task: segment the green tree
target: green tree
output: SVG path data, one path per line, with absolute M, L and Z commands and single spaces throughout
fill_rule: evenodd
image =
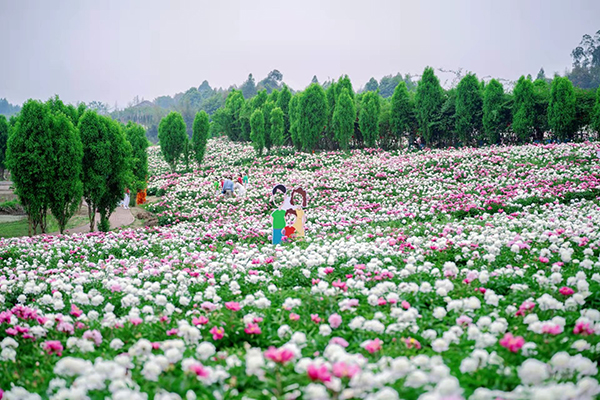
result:
M 257 109 L 261 109 L 268 100 L 268 96 L 267 91 L 263 89 L 259 91 L 255 97 L 251 100 L 252 110 L 253 111 Z
M 290 103 L 292 95 L 288 87 L 284 84 L 283 88 L 278 96 L 277 102 L 277 106 L 282 110 L 284 117 L 284 136 L 286 143 L 291 143 L 290 132 L 290 122 L 289 111 Z
M 272 146 L 282 146 L 285 140 L 284 133 L 285 126 L 284 125 L 284 116 L 283 112 L 279 107 L 275 107 L 271 112 L 270 116 L 271 124 L 271 129 L 270 133 L 271 137 L 271 142 Z
M 541 79 L 537 79 L 533 82 L 534 94 L 534 112 L 533 137 L 534 141 L 542 142 L 544 138 L 544 133 L 550 130 L 548 115 L 548 108 L 550 97 L 550 82 Z
M 147 153 L 148 141 L 146 138 L 146 131 L 142 126 L 131 121 L 130 120 L 125 128 L 125 136 L 132 149 L 131 159 L 132 173 L 134 181 L 131 185 L 131 189 L 135 192 L 140 191 L 146 188 L 146 184 L 148 173 L 148 157 Z
M 262 108 L 263 116 L 265 120 L 264 122 L 265 138 L 265 149 L 270 150 L 273 145 L 271 141 L 272 134 L 271 131 L 271 114 L 272 110 L 276 107 L 275 103 L 269 100 L 263 104 Z
M 499 144 L 501 132 L 506 128 L 502 123 L 502 105 L 504 101 L 504 89 L 501 83 L 494 79 L 492 79 L 486 86 L 484 91 L 483 106 L 483 130 L 489 144 Z
M 106 232 L 110 227 L 109 218 L 123 198 L 125 189 L 129 183 L 133 180 L 131 169 L 131 156 L 132 150 L 131 146 L 127 141 L 119 123 L 109 117 L 100 116 L 105 133 L 105 142 L 103 147 L 109 149 L 106 159 L 108 162 L 108 168 L 103 171 L 103 175 L 105 188 L 101 196 L 97 198 L 95 203 L 101 219 L 100 220 L 99 229 Z M 182 133 L 186 140 L 185 127 L 183 120 L 179 114 L 175 113 L 181 118 L 182 129 Z
M 365 91 L 371 91 L 375 92 L 378 90 L 379 86 L 378 82 L 372 76 L 365 86 Z
M 359 119 L 360 129 L 362 133 L 365 144 L 367 147 L 371 148 L 375 147 L 378 138 L 379 126 L 380 103 L 378 94 L 372 92 L 368 92 L 363 95 Z
M 521 75 L 513 91 L 514 102 L 513 105 L 513 122 L 512 127 L 517 136 L 517 140 L 521 143 L 529 142 L 533 135 L 533 128 L 535 121 L 535 104 L 533 83 L 528 79 Z
M 252 114 L 250 121 L 251 129 L 251 140 L 254 148 L 259 156 L 261 156 L 265 145 L 265 139 L 264 118 L 263 113 L 260 109 L 256 109 Z
M 438 79 L 435 75 L 433 68 L 426 67 L 421 79 L 418 84 L 415 99 L 416 113 L 419 129 L 425 140 L 428 146 L 432 140 L 432 131 L 431 126 L 439 116 L 444 100 L 444 93 Z
M 469 145 L 476 139 L 482 139 L 479 137 L 482 127 L 482 100 L 480 90 L 480 83 L 474 74 L 467 74 L 459 83 L 457 87 L 456 107 L 456 116 L 455 122 L 457 131 L 461 142 L 465 145 Z
M 224 123 L 225 131 L 230 140 L 235 141 L 242 140 L 242 132 L 241 113 L 246 103 L 242 92 L 234 89 L 228 94 L 225 105 L 225 119 Z
M 195 158 L 199 166 L 202 164 L 206 150 L 209 132 L 209 118 L 207 113 L 203 111 L 196 113 L 193 125 L 193 135 L 192 139 L 193 147 Z
M 552 82 L 551 92 L 548 113 L 548 121 L 553 134 L 557 139 L 564 140 L 572 140 L 575 126 L 576 104 L 575 92 L 571 81 L 566 77 L 562 77 L 556 76 Z
M 7 120 L 4 115 L 0 115 L 0 180 L 4 180 L 4 174 L 6 166 L 5 161 L 6 163 L 6 153 L 8 137 L 9 125 Z
M 313 83 L 305 90 L 300 100 L 300 111 L 299 122 L 300 138 L 302 142 L 302 148 L 306 151 L 314 151 L 318 144 L 321 138 L 321 134 L 326 126 L 328 111 L 326 95 L 324 90 L 320 85 Z
M 415 112 L 413 103 L 411 101 L 405 82 L 401 81 L 395 88 L 391 100 L 390 121 L 392 131 L 397 139 L 401 140 L 405 133 L 409 132 L 411 133 L 415 124 Z M 411 134 L 409 137 L 409 145 L 413 144 L 414 139 Z
M 240 88 L 244 98 L 247 99 L 254 97 L 257 93 L 257 89 L 256 86 L 255 81 L 252 74 L 249 74 L 248 79 L 244 82 Z
M 83 192 L 82 177 L 82 166 L 83 148 L 79 133 L 69 118 L 61 111 L 51 117 L 50 132 L 52 139 L 52 156 L 49 160 L 52 186 L 49 192 L 49 207 L 59 226 L 59 232 L 63 233 L 68 222 L 78 209 L 81 202 Z
M 347 150 L 349 145 L 350 140 L 354 132 L 354 125 L 356 117 L 356 108 L 353 100 L 350 96 L 347 89 L 344 88 L 337 100 L 333 117 L 332 125 L 335 133 L 335 139 L 342 150 Z
M 158 134 L 159 142 L 164 159 L 169 165 L 173 173 L 174 172 L 178 161 L 181 155 L 184 150 L 185 144 L 188 139 L 186 131 L 186 126 L 182 116 L 176 112 L 171 112 L 160 121 Z
M 46 103 L 49 109 L 49 111 L 53 114 L 61 113 L 65 114 L 74 125 L 78 124 L 79 117 L 79 113 L 77 109 L 72 104 L 65 105 L 56 94 L 55 96 L 49 99 Z
M 351 81 L 348 75 L 343 75 L 345 76 L 340 77 L 336 85 L 335 84 L 336 94 L 336 99 L 341 94 L 344 89 L 346 89 L 351 98 L 354 100 L 356 96 L 354 91 L 352 85 Z
M 592 126 L 599 136 L 600 136 L 600 89 L 596 89 L 596 100 L 595 105 L 593 111 L 592 122 Z
M 301 150 L 302 146 L 300 131 L 300 110 L 302 93 L 298 93 L 293 96 L 290 102 L 289 110 L 290 120 L 290 138 L 293 144 L 297 150 Z
M 29 100 L 23 105 L 17 121 L 12 129 L 8 139 L 6 160 L 8 168 L 11 172 L 11 179 L 20 203 L 28 215 L 29 235 L 36 234 L 39 226 L 43 234 L 46 230 L 46 218 L 49 205 L 49 195 L 52 185 L 52 136 L 51 132 L 52 116 L 47 106 L 39 101 Z

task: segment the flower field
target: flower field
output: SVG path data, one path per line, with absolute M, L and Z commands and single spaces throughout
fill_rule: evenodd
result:
M 371 400 L 546 399 L 593 399 L 600 396 L 598 362 L 600 355 L 600 161 L 596 156 L 597 143 L 559 144 L 393 153 L 376 150 L 306 154 L 287 149 L 257 160 L 250 147 L 220 139 L 211 139 L 203 167 L 187 174 L 171 174 L 156 148 L 151 148 L 149 194 L 161 197 L 147 208 L 158 216 L 161 227 L 103 233 L 0 239 L 0 399 L 367 399 Z M 309 195 L 305 241 L 271 246 L 270 188 L 280 183 L 290 187 L 303 186 Z M 215 195 L 214 182 L 229 174 L 247 173 L 251 183 L 246 197 L 227 199 Z

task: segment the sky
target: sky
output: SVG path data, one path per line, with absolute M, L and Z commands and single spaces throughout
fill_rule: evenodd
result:
M 239 85 L 252 73 L 257 83 L 275 68 L 283 74 L 283 80 L 296 90 L 306 87 L 315 74 L 321 82 L 348 73 L 355 88 L 362 87 L 369 79 L 399 72 L 420 75 L 425 67 L 470 71 L 481 77 L 493 77 L 514 80 L 525 73 L 535 76 L 542 66 L 550 77 L 556 72 L 563 74 L 571 64 L 570 52 L 577 46 L 584 34 L 593 34 L 600 29 L 600 0 L 441 0 L 435 1 L 369 0 L 305 0 L 299 1 L 277 0 L 189 0 L 117 0 L 0 0 L 0 97 L 18 105 L 30 98 L 44 100 L 56 94 L 69 103 L 99 101 L 123 107 L 136 96 L 147 100 L 184 91 L 207 80 L 213 88 Z

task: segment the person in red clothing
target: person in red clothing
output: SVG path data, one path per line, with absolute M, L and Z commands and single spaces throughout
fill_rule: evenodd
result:
M 243 180 L 241 172 L 240 174 L 239 172 L 237 180 L 239 184 L 243 185 Z

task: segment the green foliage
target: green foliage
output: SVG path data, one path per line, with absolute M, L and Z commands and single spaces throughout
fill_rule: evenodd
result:
M 596 90 L 596 100 L 593 113 L 592 122 L 592 126 L 594 130 L 598 133 L 600 133 L 600 89 Z
M 575 125 L 576 101 L 574 89 L 572 84 L 568 78 L 556 76 L 552 82 L 552 86 L 548 111 L 548 121 L 553 134 L 557 139 L 564 140 L 571 140 L 573 137 Z
M 260 157 L 265 146 L 265 137 L 264 118 L 263 113 L 259 108 L 253 112 L 250 120 L 251 130 L 251 135 L 250 135 L 253 146 Z
M 81 139 L 77 130 L 69 118 L 62 111 L 51 116 L 50 131 L 52 142 L 52 156 L 49 160 L 50 177 L 52 185 L 49 194 L 48 200 L 50 209 L 58 224 L 60 233 L 64 232 L 68 222 L 75 213 L 80 205 L 83 192 L 82 177 L 82 165 L 83 149 Z
M 131 161 L 132 165 L 132 173 L 134 180 L 130 185 L 131 189 L 135 192 L 142 190 L 146 187 L 148 172 L 148 157 L 147 153 L 148 141 L 146 138 L 146 131 L 142 126 L 131 121 L 129 121 L 125 129 L 125 135 L 127 140 L 131 146 L 132 150 L 132 157 Z
M 342 150 L 347 150 L 349 145 L 350 140 L 354 131 L 354 125 L 356 117 L 356 110 L 354 101 L 350 96 L 348 90 L 344 88 L 338 98 L 333 115 L 332 127 L 335 133 L 335 139 Z
M 49 207 L 49 195 L 52 185 L 52 166 L 53 150 L 51 129 L 52 123 L 52 116 L 47 106 L 39 101 L 29 100 L 24 103 L 17 121 L 8 139 L 7 152 L 7 166 L 10 171 L 15 192 L 29 219 L 29 234 L 37 232 L 38 225 L 45 233 L 47 211 Z
M 207 113 L 203 111 L 196 113 L 193 125 L 193 132 L 192 141 L 195 158 L 199 166 L 202 165 L 203 160 L 206 150 L 206 145 L 208 140 L 209 132 L 209 118 Z
M 444 101 L 444 93 L 438 79 L 435 75 L 433 68 L 427 66 L 418 85 L 415 98 L 416 114 L 419 125 L 419 129 L 427 144 L 431 143 L 432 135 L 432 125 L 439 116 L 440 111 Z
M 512 127 L 517 136 L 518 142 L 523 143 L 528 142 L 532 136 L 534 123 L 535 123 L 535 109 L 534 88 L 532 82 L 523 76 L 521 76 L 516 85 L 513 92 L 514 99 L 513 110 L 513 122 Z
M 480 84 L 474 74 L 467 74 L 459 83 L 457 87 L 455 124 L 460 141 L 465 145 L 469 145 L 476 139 L 480 139 L 479 134 L 482 128 L 482 99 L 480 91 Z
M 232 90 L 227 97 L 225 105 L 224 125 L 227 136 L 234 141 L 240 141 L 242 136 L 241 113 L 245 105 L 244 97 L 241 91 L 237 90 Z
M 277 106 L 282 110 L 284 117 L 284 137 L 286 143 L 291 143 L 290 132 L 290 119 L 289 115 L 290 103 L 292 95 L 287 85 L 284 85 L 283 88 L 279 94 L 277 100 Z
M 370 91 L 375 92 L 378 90 L 379 86 L 378 82 L 372 76 L 365 86 L 364 90 L 366 91 Z
M 242 84 L 241 88 L 240 88 L 244 98 L 247 99 L 254 97 L 257 93 L 257 90 L 254 78 L 253 78 L 252 74 L 249 74 L 248 79 Z
M 282 146 L 285 141 L 284 131 L 285 127 L 284 122 L 284 116 L 283 112 L 279 107 L 275 107 L 271 112 L 270 116 L 271 124 L 271 129 L 270 133 L 271 137 L 271 142 L 272 146 Z
M 59 99 L 58 95 L 55 95 L 55 97 L 49 99 L 45 104 L 49 107 L 49 111 L 53 114 L 63 113 L 64 115 L 68 117 L 72 124 L 76 126 L 78 123 L 79 118 L 79 114 L 78 110 L 72 104 L 66 105 Z
M 502 123 L 502 108 L 504 93 L 504 89 L 501 83 L 494 79 L 493 79 L 485 86 L 483 101 L 483 130 L 489 144 L 499 144 L 500 140 L 500 135 L 505 127 Z
M 300 136 L 300 112 L 301 98 L 303 95 L 303 93 L 298 93 L 293 96 L 290 102 L 289 110 L 290 122 L 290 138 L 293 144 L 298 151 L 302 148 L 302 144 Z
M 9 125 L 7 120 L 4 115 L 0 115 L 0 180 L 4 180 L 4 172 L 6 165 L 6 154 L 7 144 L 9 132 Z
M 266 90 L 262 90 L 257 93 L 257 94 L 251 101 L 252 111 L 256 110 L 257 109 L 261 109 L 268 100 L 268 95 Z
M 365 145 L 370 148 L 375 147 L 378 138 L 379 128 L 379 121 L 380 107 L 379 96 L 373 92 L 366 92 L 362 99 L 359 120 L 360 127 Z
M 160 147 L 165 160 L 169 165 L 172 171 L 174 172 L 178 161 L 184 149 L 185 144 L 188 139 L 186 132 L 186 126 L 182 116 L 176 112 L 172 112 L 160 121 L 158 135 Z
M 354 100 L 355 97 L 355 93 L 353 89 L 351 81 L 348 75 L 343 75 L 345 76 L 340 77 L 336 85 L 335 84 L 336 95 L 336 99 L 342 93 L 344 89 L 346 89 L 351 98 Z
M 274 102 L 268 100 L 263 104 L 262 109 L 263 115 L 265 120 L 264 125 L 265 135 L 264 133 L 265 139 L 265 146 L 267 150 L 270 150 L 273 145 L 271 139 L 272 136 L 271 131 L 271 112 L 276 106 Z
M 105 189 L 102 193 L 102 196 L 96 198 L 94 202 L 101 217 L 101 221 L 104 219 L 108 219 L 119 203 L 123 198 L 124 192 L 127 185 L 132 179 L 131 172 L 131 156 L 132 150 L 131 146 L 127 141 L 119 123 L 109 117 L 100 117 L 105 133 L 105 142 L 103 147 L 109 149 L 106 159 L 108 162 L 108 168 L 103 173 Z M 186 141 L 185 130 L 185 126 L 180 115 L 176 113 L 181 120 L 181 133 Z M 101 225 L 102 230 L 104 230 L 103 225 Z
M 392 96 L 391 101 L 390 120 L 392 132 L 393 132 L 397 139 L 401 139 L 406 132 L 411 132 L 416 123 L 414 105 L 411 101 L 405 82 L 401 81 L 396 87 Z
M 313 83 L 305 91 L 300 99 L 299 122 L 298 126 L 300 131 L 300 136 L 303 150 L 308 151 L 312 151 L 317 147 L 323 131 L 327 123 L 328 109 L 325 92 L 320 85 Z

